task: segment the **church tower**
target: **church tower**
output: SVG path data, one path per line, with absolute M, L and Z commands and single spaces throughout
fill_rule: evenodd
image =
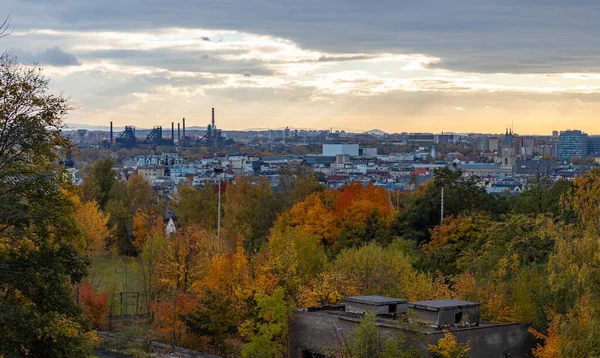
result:
M 511 127 L 510 131 L 507 129 L 503 139 L 501 155 L 501 168 L 507 170 L 514 171 L 516 163 L 516 157 L 515 148 L 513 140 L 513 133 Z

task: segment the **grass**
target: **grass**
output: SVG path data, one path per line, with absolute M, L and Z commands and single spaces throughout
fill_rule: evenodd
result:
M 94 260 L 89 271 L 89 278 L 95 288 L 100 291 L 107 290 L 114 293 L 119 292 L 139 292 L 143 291 L 141 274 L 139 268 L 135 262 L 135 258 L 120 256 L 103 256 Z
M 113 311 L 116 314 L 129 314 L 138 313 L 143 301 L 143 285 L 141 273 L 135 258 L 120 256 L 105 256 L 94 259 L 90 268 L 88 277 L 92 285 L 98 292 L 107 291 L 113 294 L 108 304 L 113 305 Z M 120 292 L 127 292 L 131 294 L 121 296 Z

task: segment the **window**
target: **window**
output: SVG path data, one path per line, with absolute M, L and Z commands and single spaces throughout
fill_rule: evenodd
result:
M 458 324 L 462 321 L 463 317 L 463 313 L 461 312 L 455 312 L 455 324 Z
M 397 305 L 395 304 L 390 304 L 388 310 L 389 310 L 389 314 L 393 314 L 397 312 Z

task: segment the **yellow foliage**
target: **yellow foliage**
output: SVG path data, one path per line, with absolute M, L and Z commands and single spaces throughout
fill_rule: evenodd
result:
M 464 344 L 461 344 L 456 341 L 456 337 L 452 334 L 446 331 L 443 338 L 439 339 L 436 345 L 429 345 L 428 349 L 438 357 L 443 358 L 468 358 L 468 351 L 470 351 L 470 346 L 468 343 Z
M 108 227 L 109 215 L 102 212 L 95 200 L 86 202 L 82 202 L 76 195 L 65 192 L 73 204 L 73 217 L 77 225 L 82 232 L 82 235 L 76 246 L 81 252 L 96 256 L 106 251 L 105 248 L 105 238 L 109 236 L 110 232 Z

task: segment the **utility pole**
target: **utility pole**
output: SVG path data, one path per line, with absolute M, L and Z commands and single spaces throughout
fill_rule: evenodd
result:
M 444 180 L 442 179 L 440 179 L 435 182 L 435 183 L 437 186 L 441 188 L 441 201 L 440 220 L 440 225 L 443 221 L 444 217 Z
M 218 203 L 217 228 L 217 235 L 220 242 L 220 237 L 221 217 L 221 179 L 222 173 L 225 171 L 221 168 L 215 168 L 214 171 L 218 178 Z

